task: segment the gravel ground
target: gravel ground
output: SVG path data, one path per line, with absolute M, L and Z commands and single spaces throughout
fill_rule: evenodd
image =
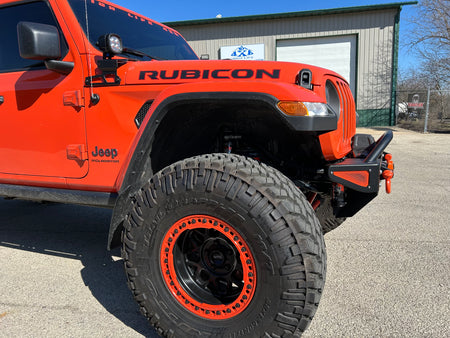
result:
M 346 221 L 341 227 L 325 236 L 328 253 L 328 270 L 326 288 L 315 318 L 304 337 L 450 337 L 450 229 L 450 135 L 436 134 L 420 134 L 395 128 L 393 141 L 388 149 L 394 156 L 396 168 L 392 195 L 381 192 L 379 197 L 354 217 Z M 109 253 L 105 249 L 111 210 L 64 205 L 0 200 L 0 337 L 158 337 L 139 313 L 127 286 L 118 250 Z M 358 131 L 380 136 L 383 131 L 371 129 Z

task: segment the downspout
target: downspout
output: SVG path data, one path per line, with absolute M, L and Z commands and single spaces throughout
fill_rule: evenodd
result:
M 394 126 L 396 121 L 395 120 L 395 113 L 397 101 L 396 93 L 397 91 L 398 69 L 399 47 L 399 30 L 400 14 L 403 6 L 399 6 L 396 16 L 395 16 L 393 46 L 393 53 L 392 74 L 391 97 L 390 118 L 389 125 Z

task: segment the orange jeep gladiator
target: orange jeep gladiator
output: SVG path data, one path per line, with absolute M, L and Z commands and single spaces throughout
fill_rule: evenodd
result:
M 346 80 L 332 71 L 302 64 L 258 61 L 201 61 L 177 31 L 107 1 L 89 0 L 0 0 L 1 39 L 0 44 L 0 158 L 0 196 L 113 208 L 107 247 L 121 246 L 129 286 L 141 310 L 160 335 L 171 337 L 219 336 L 296 337 L 306 330 L 316 311 L 325 282 L 326 256 L 323 234 L 337 227 L 377 196 L 381 180 L 385 179 L 388 192 L 393 174 L 392 156 L 383 152 L 393 137 L 388 131 L 376 143 L 370 135 L 355 134 L 357 116 L 353 97 Z

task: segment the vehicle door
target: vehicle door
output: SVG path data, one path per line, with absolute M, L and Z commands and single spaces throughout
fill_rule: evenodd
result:
M 17 4 L 0 5 L 0 87 L 0 179 L 12 176 L 3 174 L 25 175 L 37 177 L 52 177 L 81 178 L 88 173 L 88 165 L 86 147 L 85 117 L 83 91 L 83 69 L 77 49 L 69 34 L 64 36 L 53 10 L 47 1 L 28 1 Z M 59 66 L 67 64 L 69 69 L 57 66 L 55 71 L 47 68 L 43 60 L 34 60 L 22 58 L 19 51 L 18 26 L 21 22 L 42 24 L 55 26 L 59 33 L 61 58 L 54 60 Z

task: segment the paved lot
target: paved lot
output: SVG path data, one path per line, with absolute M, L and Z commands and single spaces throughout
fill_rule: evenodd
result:
M 426 135 L 397 130 L 389 150 L 395 155 L 396 175 L 391 196 L 382 192 L 379 197 L 357 215 L 326 236 L 328 252 L 328 271 L 326 288 L 317 314 L 305 337 L 450 337 L 450 135 Z M 62 205 L 0 200 L 0 337 L 157 337 L 140 314 L 127 288 L 118 250 L 108 254 L 105 249 L 110 211 L 105 210 Z M 380 135 L 382 131 L 368 130 L 375 135 Z

